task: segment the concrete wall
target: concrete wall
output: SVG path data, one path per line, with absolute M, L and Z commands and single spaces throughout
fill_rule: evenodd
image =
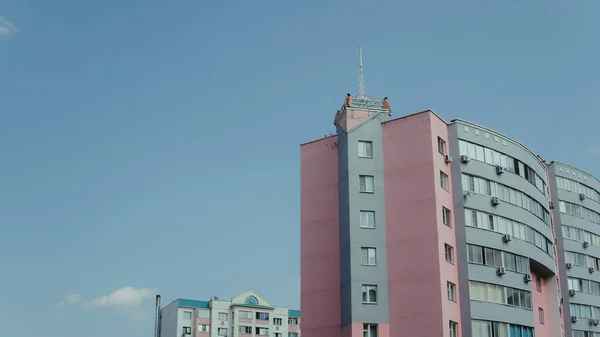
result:
M 172 303 L 161 309 L 160 332 L 160 337 L 179 337 L 178 332 L 182 331 L 178 330 L 178 305 L 177 301 L 172 302 Z
M 442 308 L 454 308 L 455 304 L 448 302 L 445 290 L 446 279 L 455 281 L 457 276 L 453 266 L 445 266 L 443 241 L 454 242 L 452 230 L 447 228 L 440 228 L 441 204 L 452 209 L 452 200 L 447 191 L 441 189 L 439 172 L 442 168 L 450 178 L 450 186 L 452 186 L 451 174 L 437 152 L 437 135 L 445 136 L 445 132 L 436 116 L 429 111 L 389 121 L 383 124 L 383 146 L 385 170 L 388 266 L 390 336 L 448 336 L 449 332 L 447 318 L 452 317 L 459 321 L 457 311 L 453 310 L 444 314 Z M 446 274 L 442 277 L 443 270 Z
M 386 249 L 386 229 L 382 134 L 380 114 L 373 114 L 348 132 L 338 127 L 338 166 L 339 188 L 340 250 L 341 318 L 342 329 L 353 323 L 361 323 L 360 331 L 362 335 L 362 323 L 379 324 L 380 336 L 384 325 L 388 324 L 387 258 Z M 362 285 L 377 285 L 377 304 L 365 304 L 362 300 Z M 376 249 L 376 266 L 362 266 L 361 261 L 361 247 L 371 247 Z M 375 229 L 366 229 L 360 227 L 360 210 L 375 211 Z M 374 193 L 360 193 L 359 188 L 359 175 L 369 175 L 374 177 Z M 373 158 L 362 158 L 358 156 L 359 141 L 371 141 L 373 146 Z M 360 114 L 368 115 L 368 111 L 346 109 L 346 115 L 350 116 Z
M 301 306 L 303 313 L 301 328 L 307 336 L 323 336 L 340 337 L 341 330 L 340 317 L 340 258 L 339 235 L 338 188 L 338 162 L 337 135 L 306 144 L 301 145 Z

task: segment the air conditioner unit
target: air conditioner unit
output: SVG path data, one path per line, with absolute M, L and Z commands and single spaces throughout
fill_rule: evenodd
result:
M 567 269 L 571 269 L 573 265 L 571 264 L 573 263 L 566 263 L 566 267 Z
M 590 322 L 592 325 L 596 326 L 600 325 L 600 319 L 591 319 Z
M 585 241 L 583 243 L 583 248 L 588 248 L 589 246 L 589 242 Z
M 571 322 L 574 323 L 578 321 L 578 317 L 576 316 L 571 316 Z
M 507 243 L 511 241 L 511 236 L 508 234 L 504 234 L 502 239 L 504 243 Z
M 549 207 L 550 209 L 554 209 L 554 205 L 552 201 L 549 202 Z
M 595 269 L 594 267 L 589 267 L 588 269 L 589 273 L 594 273 Z
M 451 163 L 452 161 L 452 157 L 448 155 L 445 155 L 445 163 Z
M 532 275 L 528 273 L 529 274 L 525 274 L 524 277 L 524 282 L 527 283 L 532 281 Z
M 579 199 L 583 201 L 584 199 L 585 201 L 586 195 L 584 193 L 580 193 L 582 194 L 579 194 Z
M 493 206 L 497 206 L 500 202 L 498 197 L 492 197 L 491 199 L 491 203 Z
M 498 165 L 496 167 L 496 172 L 499 176 L 500 175 L 504 173 L 504 168 L 502 166 Z
M 556 237 L 554 240 L 554 244 L 557 245 L 558 244 L 558 240 Z
M 468 155 L 461 155 L 460 158 L 461 162 L 463 163 L 467 163 L 471 160 L 470 159 Z
M 497 270 L 497 275 L 504 275 L 505 273 L 505 268 L 503 267 L 498 267 Z
M 570 296 L 572 297 L 576 295 L 576 290 L 572 289 L 570 289 L 569 292 L 569 296 Z

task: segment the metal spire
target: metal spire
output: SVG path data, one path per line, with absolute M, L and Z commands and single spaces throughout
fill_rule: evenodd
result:
M 362 48 L 359 44 L 359 80 L 358 97 L 362 97 L 366 96 L 363 71 L 362 51 Z

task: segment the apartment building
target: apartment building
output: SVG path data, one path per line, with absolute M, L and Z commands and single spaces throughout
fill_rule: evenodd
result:
M 429 110 L 390 120 L 389 102 L 364 95 L 363 86 L 357 97 L 348 94 L 334 118 L 336 135 L 301 144 L 301 305 L 303 313 L 302 331 L 308 337 L 373 337 L 406 336 L 481 337 L 600 337 L 600 260 L 600 182 L 589 173 L 558 162 L 546 163 L 541 157 L 519 142 L 489 128 L 459 119 L 447 122 Z
M 551 183 L 553 213 L 556 227 L 558 266 L 561 276 L 561 288 L 563 295 L 563 310 L 565 330 L 573 332 L 573 337 L 595 337 L 600 336 L 600 232 L 600 181 L 589 173 L 564 163 L 554 161 L 548 165 L 548 171 Z
M 158 336 L 163 337 L 245 337 L 258 336 L 281 337 L 300 337 L 300 311 L 272 305 L 267 299 L 256 291 L 250 290 L 232 298 L 228 301 L 214 298 L 207 301 L 183 299 L 178 299 L 161 309 L 159 313 Z

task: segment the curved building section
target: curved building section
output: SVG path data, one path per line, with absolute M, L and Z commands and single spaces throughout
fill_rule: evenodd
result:
M 454 186 L 454 198 L 455 222 L 466 226 L 457 226 L 457 253 L 460 281 L 463 329 L 463 336 L 487 336 L 484 331 L 507 331 L 512 336 L 560 336 L 560 321 L 554 253 L 554 236 L 551 219 L 546 164 L 538 156 L 522 145 L 508 137 L 486 128 L 463 120 L 453 120 L 449 126 Z
M 593 336 L 592 331 L 600 336 L 600 181 L 592 175 L 582 170 L 563 163 L 554 161 L 548 166 L 552 189 L 552 199 L 557 238 L 558 236 L 557 255 L 558 267 L 561 274 L 561 288 L 563 296 L 563 313 L 565 324 L 565 336 Z

